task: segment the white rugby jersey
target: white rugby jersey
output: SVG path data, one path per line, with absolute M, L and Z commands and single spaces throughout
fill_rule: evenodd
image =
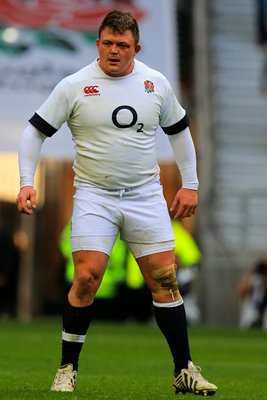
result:
M 159 124 L 167 134 L 175 134 L 185 129 L 188 125 L 188 120 L 185 111 L 178 102 L 168 81 L 161 73 L 136 60 L 132 73 L 122 77 L 112 77 L 105 74 L 96 61 L 75 73 L 65 78 L 57 85 L 43 105 L 36 112 L 29 122 L 47 136 L 52 136 L 66 121 L 71 131 L 76 153 L 73 167 L 75 174 L 75 185 L 85 183 L 107 189 L 118 189 L 129 188 L 141 185 L 153 179 L 159 174 L 156 147 L 156 131 Z

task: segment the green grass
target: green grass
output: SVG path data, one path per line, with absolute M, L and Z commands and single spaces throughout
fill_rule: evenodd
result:
M 115 324 L 93 323 L 81 356 L 77 390 L 73 393 L 50 393 L 49 389 L 59 362 L 61 342 L 60 335 L 61 326 L 59 319 L 22 324 L 12 321 L 0 321 L 0 399 L 13 400 L 71 399 L 76 400 L 117 400 L 186 399 L 201 398 L 190 394 L 175 396 L 171 387 L 173 368 L 168 348 L 157 327 L 131 324 Z M 200 365 L 204 376 L 219 387 L 215 400 L 267 400 L 267 333 L 256 330 L 243 332 L 237 329 L 221 328 L 191 327 L 189 331 L 192 354 L 195 364 Z

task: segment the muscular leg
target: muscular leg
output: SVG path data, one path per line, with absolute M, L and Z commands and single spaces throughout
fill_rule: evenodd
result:
M 109 256 L 104 253 L 96 251 L 86 251 L 77 251 L 73 253 L 74 269 L 74 277 L 72 286 L 69 292 L 68 299 L 71 304 L 76 307 L 84 307 L 89 305 L 93 303 L 94 297 L 97 290 L 101 282 L 108 262 Z
M 73 284 L 69 292 L 67 301 L 63 312 L 62 354 L 61 365 L 72 364 L 75 370 L 78 371 L 78 360 L 92 317 L 92 305 L 95 294 L 100 284 L 106 268 L 109 256 L 104 253 L 93 251 L 78 251 L 73 253 L 74 267 L 74 275 Z
M 171 250 L 138 258 L 137 261 L 148 286 L 152 293 L 156 321 L 159 327 L 166 339 L 173 357 L 176 374 L 183 368 L 187 368 L 189 359 L 191 360 L 188 338 L 186 316 L 182 298 L 179 292 L 176 279 L 175 260 L 175 252 Z

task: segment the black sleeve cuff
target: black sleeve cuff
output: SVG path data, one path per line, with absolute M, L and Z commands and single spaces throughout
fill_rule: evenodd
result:
M 189 119 L 187 115 L 185 115 L 182 119 L 173 125 L 169 127 L 162 127 L 163 131 L 168 135 L 173 135 L 178 133 L 182 131 L 188 127 L 189 125 Z
M 41 117 L 36 113 L 29 119 L 29 122 L 37 129 L 41 132 L 48 137 L 50 137 L 56 133 L 57 131 L 57 129 L 52 126 L 48 123 Z

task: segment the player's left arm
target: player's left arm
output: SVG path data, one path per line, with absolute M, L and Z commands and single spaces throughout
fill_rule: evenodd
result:
M 192 216 L 196 211 L 198 200 L 198 194 L 197 192 L 199 183 L 198 181 L 196 163 L 196 154 L 194 145 L 190 131 L 188 127 L 175 134 L 168 135 L 170 143 L 173 149 L 174 157 L 180 172 L 182 181 L 182 187 L 176 194 L 170 209 L 173 214 L 174 219 L 181 219 Z

